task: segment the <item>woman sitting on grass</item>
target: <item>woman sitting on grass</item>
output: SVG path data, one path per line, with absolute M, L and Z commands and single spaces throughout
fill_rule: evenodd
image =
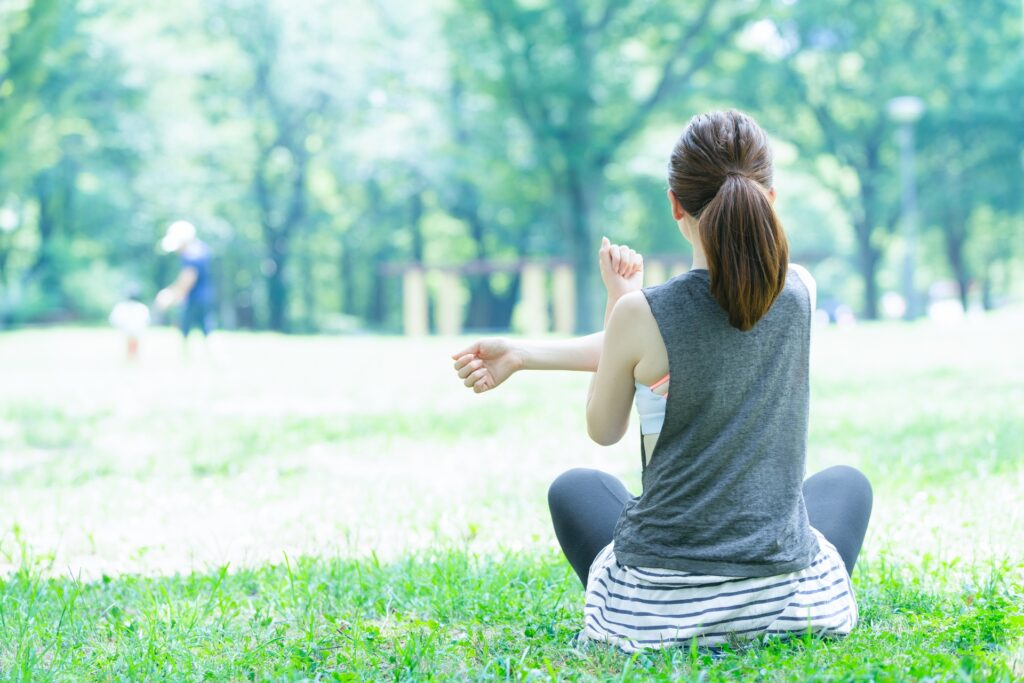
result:
M 807 270 L 789 263 L 786 237 L 775 213 L 771 154 L 765 133 L 749 116 L 731 110 L 693 117 L 676 143 L 670 160 L 668 198 L 674 220 L 693 250 L 692 270 L 660 285 L 642 289 L 642 260 L 632 249 L 603 242 L 599 254 L 601 276 L 609 293 L 604 332 L 570 341 L 526 342 L 484 339 L 455 356 L 457 374 L 477 393 L 493 389 L 520 368 L 596 371 L 587 399 L 588 434 L 602 446 L 617 443 L 627 430 L 631 404 L 636 403 L 641 425 L 642 494 L 634 498 L 617 478 L 599 471 L 575 468 L 559 476 L 549 490 L 549 503 L 558 542 L 586 589 L 584 638 L 610 642 L 629 652 L 692 642 L 712 646 L 736 638 L 792 633 L 848 634 L 857 622 L 857 609 L 849 577 L 862 543 L 871 510 L 872 490 L 863 475 L 850 467 L 833 467 L 804 480 L 807 435 L 809 338 L 816 286 Z

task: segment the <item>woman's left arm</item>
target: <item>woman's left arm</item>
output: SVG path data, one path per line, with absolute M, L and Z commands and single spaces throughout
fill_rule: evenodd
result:
M 588 433 L 593 440 L 602 445 L 612 445 L 620 440 L 628 428 L 634 393 L 634 369 L 642 357 L 643 349 L 636 331 L 645 325 L 644 315 L 649 316 L 649 307 L 642 293 L 635 291 L 621 297 L 610 311 L 606 325 L 603 348 L 598 366 L 587 397 L 587 419 Z

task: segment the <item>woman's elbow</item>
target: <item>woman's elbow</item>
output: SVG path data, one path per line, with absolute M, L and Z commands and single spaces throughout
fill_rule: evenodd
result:
M 588 421 L 588 434 L 593 441 L 602 446 L 610 446 L 620 441 L 624 433 L 624 430 L 610 430 L 606 424 L 598 424 Z

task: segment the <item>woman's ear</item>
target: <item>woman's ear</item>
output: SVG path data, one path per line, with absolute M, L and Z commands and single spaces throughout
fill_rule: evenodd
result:
M 774 204 L 777 195 L 775 187 L 770 187 L 767 193 L 767 196 L 771 204 Z
M 686 213 L 678 199 L 670 188 L 666 192 L 669 200 L 674 220 L 679 221 L 683 219 L 686 215 Z

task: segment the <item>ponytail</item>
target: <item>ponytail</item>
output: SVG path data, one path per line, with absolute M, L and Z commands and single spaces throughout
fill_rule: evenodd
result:
M 707 257 L 711 294 L 728 314 L 730 324 L 742 331 L 750 330 L 757 321 L 765 315 L 785 286 L 788 258 L 788 246 L 786 236 L 765 192 L 755 181 L 737 173 L 729 173 L 715 196 L 706 206 L 699 219 L 699 235 Z
M 772 162 L 767 137 L 754 120 L 738 111 L 704 113 L 693 118 L 677 142 L 670 161 L 669 174 L 670 188 L 685 210 L 698 219 L 698 234 L 707 258 L 711 295 L 727 313 L 730 324 L 741 331 L 750 330 L 768 311 L 785 286 L 788 263 L 788 243 L 782 226 L 773 209 L 768 193 L 772 185 Z

